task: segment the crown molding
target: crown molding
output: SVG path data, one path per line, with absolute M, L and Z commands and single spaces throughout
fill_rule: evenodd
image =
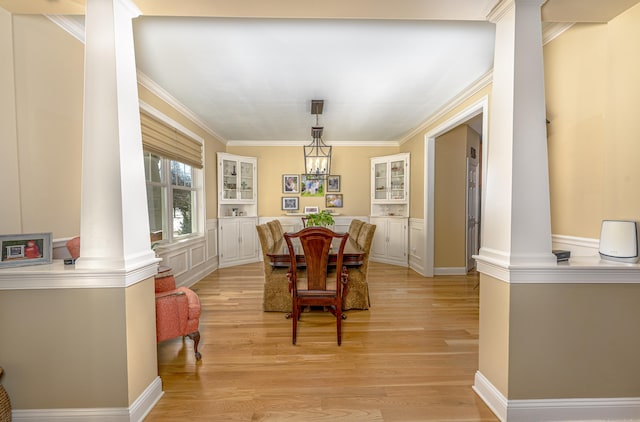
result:
M 310 142 L 309 140 L 299 141 L 277 140 L 259 141 L 261 140 L 233 140 L 231 141 L 227 141 L 226 146 L 261 147 L 267 146 L 270 147 L 278 147 L 282 146 L 287 147 L 297 147 L 308 146 Z M 400 143 L 396 141 L 325 141 L 327 146 L 346 147 L 378 147 L 383 146 L 396 147 L 400 145 Z
M 85 26 L 76 20 L 67 16 L 59 15 L 43 15 L 48 19 L 55 24 L 81 42 L 85 44 Z
M 559 22 L 557 23 L 547 23 L 547 26 L 543 30 L 542 36 L 543 40 L 543 45 L 545 45 L 553 40 L 559 36 L 574 25 L 574 22 L 565 23 Z
M 138 83 L 150 91 L 204 130 L 219 141 L 226 145 L 227 141 L 207 125 L 203 120 L 154 81 L 141 71 L 137 70 L 137 77 Z M 81 42 L 85 44 L 85 26 L 75 19 L 66 16 L 54 15 L 45 15 L 49 20 Z
M 493 73 L 493 68 L 454 97 L 437 111 L 434 113 L 425 121 L 398 142 L 398 145 L 401 145 L 408 141 L 434 124 L 439 120 L 459 106 L 465 101 L 487 86 L 492 83 Z
M 168 104 L 204 130 L 223 144 L 227 145 L 228 141 L 217 133 L 206 124 L 203 120 L 184 105 L 163 88 L 145 74 L 138 70 L 137 75 L 138 83 L 146 88 Z

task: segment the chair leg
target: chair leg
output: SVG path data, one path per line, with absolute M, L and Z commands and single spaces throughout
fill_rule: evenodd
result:
M 292 307 L 292 318 L 291 316 L 292 322 L 292 344 L 294 345 L 296 344 L 297 330 L 297 323 L 299 318 L 300 310 L 299 308 L 295 303 Z
M 194 348 L 195 356 L 197 361 L 201 360 L 201 355 L 197 350 L 200 339 L 200 334 L 199 330 L 193 333 L 187 334 L 187 338 L 188 336 L 194 343 Z
M 339 346 L 341 345 L 342 335 L 341 337 L 341 332 L 342 314 L 341 306 L 337 306 L 336 309 L 337 332 L 337 342 Z

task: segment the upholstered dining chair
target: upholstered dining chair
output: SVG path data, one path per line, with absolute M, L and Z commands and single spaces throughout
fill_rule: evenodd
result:
M 350 238 L 354 240 L 355 241 L 357 241 L 358 237 L 358 235 L 364 223 L 364 221 L 357 219 L 353 219 L 350 224 L 349 227 L 348 231 Z
M 342 266 L 344 250 L 348 237 L 348 233 L 338 234 L 329 229 L 322 227 L 309 227 L 292 234 L 285 233 L 284 237 L 288 247 L 291 263 L 288 275 L 292 302 L 292 344 L 296 345 L 297 333 L 297 327 L 303 306 L 320 306 L 327 307 L 336 320 L 337 336 L 337 344 L 341 346 L 342 336 L 342 290 L 346 286 L 348 276 L 346 268 Z M 337 250 L 336 271 L 333 277 L 328 277 L 328 264 L 333 238 L 341 239 Z M 298 238 L 304 255 L 306 272 L 298 273 L 296 253 L 292 240 Z
M 271 231 L 274 242 L 275 242 L 283 238 L 284 230 L 281 222 L 277 219 L 266 222 L 267 225 Z
M 174 276 L 169 274 L 163 277 L 156 278 L 155 285 L 156 325 L 157 342 L 159 342 L 177 337 L 188 337 L 194 341 L 194 351 L 196 360 L 200 360 L 202 355 L 198 351 L 198 345 L 200 340 L 199 321 L 201 314 L 201 305 L 198 295 L 193 291 L 186 287 L 180 287 L 176 288 Z
M 291 312 L 291 299 L 289 291 L 289 284 L 287 276 L 288 268 L 275 268 L 269 263 L 270 261 L 267 255 L 275 243 L 272 232 L 266 223 L 256 226 L 263 257 L 265 280 L 263 292 L 263 311 L 286 312 Z
M 373 224 L 363 222 L 359 231 L 359 235 L 355 240 L 359 248 L 364 251 L 364 255 L 362 265 L 358 267 L 349 267 L 348 272 L 349 276 L 348 287 L 343 300 L 343 310 L 358 309 L 368 309 L 371 305 L 370 297 L 367 280 L 369 257 L 376 226 Z

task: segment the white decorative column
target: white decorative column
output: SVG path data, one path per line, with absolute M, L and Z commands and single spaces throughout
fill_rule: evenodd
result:
M 479 253 L 479 262 L 484 260 L 503 267 L 548 265 L 557 262 L 551 251 L 551 238 L 548 163 L 547 149 L 541 23 L 541 6 L 544 0 L 505 0 L 490 14 L 489 19 L 496 24 L 496 37 L 490 121 L 490 136 L 487 159 L 487 169 L 482 229 L 482 247 Z
M 150 247 L 143 158 L 132 25 L 132 19 L 141 13 L 130 0 L 88 0 L 86 8 L 85 77 L 81 229 L 81 253 L 76 265 L 77 269 L 121 269 L 130 270 L 155 262 L 155 256 Z

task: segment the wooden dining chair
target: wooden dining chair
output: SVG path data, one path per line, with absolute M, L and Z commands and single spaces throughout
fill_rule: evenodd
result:
M 337 343 L 341 346 L 342 334 L 342 289 L 347 285 L 348 279 L 347 269 L 342 265 L 344 250 L 348 237 L 348 233 L 338 234 L 329 229 L 322 227 L 309 227 L 292 234 L 285 233 L 284 237 L 288 247 L 291 263 L 288 275 L 292 301 L 292 344 L 296 345 L 297 327 L 303 306 L 320 306 L 327 307 L 336 320 L 337 330 Z M 328 277 L 328 264 L 333 238 L 341 239 L 336 251 L 337 255 L 336 268 L 341 270 L 335 272 L 332 277 Z M 304 256 L 306 268 L 305 272 L 298 272 L 296 253 L 292 239 L 299 238 Z

